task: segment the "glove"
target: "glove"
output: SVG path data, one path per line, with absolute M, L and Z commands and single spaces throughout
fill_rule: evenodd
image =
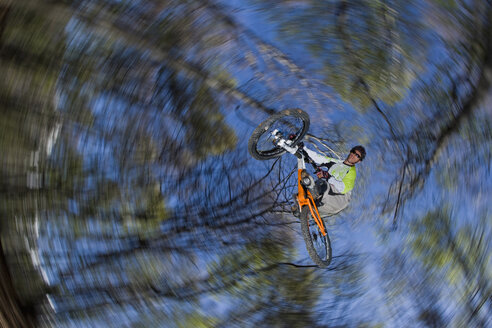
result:
M 328 180 L 331 176 L 328 171 L 325 171 L 321 169 L 320 168 L 317 172 L 316 170 L 316 174 L 319 179 L 323 179 L 321 178 Z

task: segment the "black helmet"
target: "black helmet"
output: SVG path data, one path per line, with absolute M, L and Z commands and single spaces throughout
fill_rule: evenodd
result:
M 366 152 L 364 147 L 360 145 L 356 145 L 358 146 L 354 146 L 350 151 L 351 153 L 355 153 L 356 150 L 360 152 L 361 156 L 360 160 L 363 161 L 366 155 Z

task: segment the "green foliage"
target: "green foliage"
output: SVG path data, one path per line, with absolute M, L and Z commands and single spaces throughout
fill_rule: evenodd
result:
M 325 83 L 333 87 L 342 98 L 363 112 L 372 105 L 362 81 L 369 87 L 371 97 L 378 99 L 391 106 L 402 100 L 405 96 L 409 87 L 422 70 L 421 56 L 425 51 L 424 44 L 418 41 L 423 29 L 420 19 L 414 12 L 415 8 L 411 3 L 371 1 L 347 2 L 335 2 L 319 1 L 307 2 L 294 13 L 288 5 L 288 2 L 278 1 L 270 18 L 280 24 L 280 41 L 293 41 L 303 43 L 313 56 L 323 63 L 322 71 Z
M 244 171 L 243 160 L 233 153 L 239 138 L 223 112 L 231 105 L 224 100 L 232 90 L 239 94 L 239 79 L 220 60 L 220 54 L 231 48 L 230 35 L 242 30 L 215 18 L 209 3 L 190 1 L 148 1 L 141 7 L 130 1 L 89 1 L 67 7 L 61 2 L 14 1 L 1 38 L 2 79 L 0 86 L 2 119 L 0 123 L 2 155 L 2 242 L 11 249 L 12 267 L 21 298 L 35 304 L 47 291 L 24 241 L 25 235 L 33 251 L 38 237 L 53 251 L 44 255 L 44 266 L 51 270 L 54 297 L 59 317 L 84 318 L 88 326 L 109 308 L 119 314 L 131 307 L 149 327 L 171 320 L 177 326 L 212 326 L 252 322 L 251 326 L 314 326 L 318 325 L 355 326 L 353 318 L 324 318 L 350 310 L 365 291 L 360 284 L 365 278 L 363 270 L 352 263 L 333 273 L 311 268 L 299 268 L 283 263 L 292 258 L 294 243 L 284 226 L 280 238 L 259 221 L 274 180 L 257 181 L 256 174 Z M 375 98 L 390 106 L 400 103 L 415 84 L 421 89 L 414 94 L 416 102 L 399 116 L 400 136 L 414 153 L 410 154 L 411 174 L 432 161 L 437 141 L 457 131 L 461 138 L 448 152 L 479 149 L 480 163 L 490 163 L 490 123 L 478 116 L 463 125 L 458 108 L 467 99 L 453 99 L 452 83 L 462 87 L 458 95 L 466 94 L 474 86 L 467 79 L 482 64 L 479 60 L 487 50 L 479 36 L 473 39 L 476 16 L 444 13 L 444 27 L 465 32 L 458 42 L 446 44 L 459 57 L 422 81 L 428 40 L 416 3 L 376 1 L 347 2 L 317 1 L 278 1 L 261 3 L 271 10 L 273 23 L 278 23 L 282 42 L 302 42 L 316 59 L 325 82 L 372 121 L 366 110 Z M 488 303 L 491 255 L 485 221 L 458 227 L 450 211 L 432 211 L 412 224 L 408 240 L 414 261 L 455 290 L 466 320 L 476 312 L 481 316 Z M 236 308 L 225 315 L 229 322 L 203 314 L 200 300 L 214 294 L 219 301 L 232 300 Z M 448 186 L 455 186 L 462 162 L 452 154 L 443 175 L 436 174 Z M 439 310 L 418 308 L 416 318 L 429 325 L 439 321 Z M 374 140 L 348 123 L 338 124 L 364 144 Z M 48 152 L 48 137 L 58 123 L 62 126 L 52 151 Z M 25 185 L 30 172 L 42 177 L 37 189 Z M 390 295 L 405 297 L 405 282 L 398 281 Z M 439 1 L 449 11 L 468 5 L 463 2 Z M 375 145 L 386 165 L 387 148 Z M 38 233 L 30 220 L 41 213 Z M 227 175 L 228 180 L 219 187 L 211 183 Z M 284 85 L 275 80 L 271 89 L 280 90 Z M 466 79 L 460 79 L 460 67 L 466 67 Z M 221 242 L 228 236 L 232 242 Z
M 444 207 L 439 210 L 431 211 L 411 225 L 411 249 L 414 255 L 433 276 L 443 277 L 452 288 L 452 294 L 460 308 L 463 322 L 473 322 L 482 325 L 486 309 L 481 309 L 491 291 L 487 280 L 492 274 L 492 267 L 490 267 L 490 259 L 492 255 L 492 251 L 485 241 L 491 234 L 490 227 L 486 223 L 485 219 L 480 220 L 473 226 L 469 223 L 458 227 L 458 223 L 453 221 L 451 212 Z
M 160 253 L 147 248 L 162 235 L 162 223 L 170 217 L 172 211 L 167 205 L 166 195 L 160 191 L 166 171 L 182 164 L 176 155 L 187 150 L 195 163 L 235 148 L 237 138 L 221 112 L 219 95 L 210 88 L 204 80 L 193 81 L 178 63 L 180 59 L 167 57 L 171 48 L 185 54 L 200 41 L 202 49 L 212 49 L 224 40 L 219 36 L 194 39 L 185 36 L 206 35 L 209 30 L 194 25 L 198 16 L 178 14 L 161 20 L 160 11 L 165 10 L 172 12 L 173 6 L 182 6 L 180 10 L 193 13 L 195 4 L 169 3 L 159 9 L 150 4 L 135 12 L 145 21 L 151 16 L 158 29 L 135 25 L 136 30 L 122 29 L 116 20 L 125 21 L 127 7 L 102 1 L 74 7 L 77 13 L 60 2 L 36 4 L 22 1 L 11 6 L 0 41 L 3 79 L 1 85 L 2 113 L 0 142 L 3 152 L 1 170 L 3 190 L 9 190 L 10 199 L 2 198 L 2 212 L 7 222 L 2 231 L 2 240 L 8 233 L 20 241 L 26 236 L 34 238 L 31 248 L 42 238 L 58 252 L 44 255 L 44 265 L 53 273 L 53 298 L 64 300 L 64 310 L 90 321 L 91 315 L 80 315 L 81 311 L 100 304 L 85 305 L 78 293 L 98 294 L 103 289 L 118 302 L 128 302 L 123 295 L 146 294 L 148 298 L 149 285 L 161 287 L 163 272 L 173 260 L 152 253 Z M 14 283 L 23 287 L 19 296 L 34 304 L 45 294 L 45 286 L 23 244 L 11 248 L 11 269 L 18 274 Z M 12 235 L 15 217 L 39 215 L 43 213 L 39 236 L 32 236 L 28 228 Z M 26 178 L 31 172 L 42 177 L 39 192 L 27 191 Z M 215 322 L 193 313 L 186 319 L 195 326 L 209 326 Z M 182 89 L 174 89 L 167 79 L 158 80 L 159 71 L 179 77 Z M 59 122 L 61 128 L 48 153 L 48 136 Z M 215 63 L 216 77 L 233 83 L 231 77 Z M 151 50 L 134 41 L 140 39 L 155 45 Z M 185 104 L 179 109 L 168 95 L 173 93 L 174 98 Z M 174 134 L 175 126 L 182 126 L 184 133 Z M 166 272 L 167 280 L 177 272 Z M 86 283 L 74 282 L 75 276 Z M 199 69 L 206 70 L 206 60 Z M 189 261 L 182 269 L 189 269 Z M 59 281 L 57 274 L 65 275 Z M 125 268 L 118 272 L 124 262 Z M 180 285 L 175 281 L 168 284 Z
M 286 244 L 280 242 L 276 242 L 270 239 L 262 239 L 260 244 L 256 242 L 247 244 L 244 248 L 236 250 L 222 257 L 215 263 L 209 265 L 209 272 L 212 286 L 217 285 L 221 287 L 216 294 L 220 299 L 221 294 L 234 299 L 235 307 L 241 310 L 237 313 L 231 312 L 229 320 L 236 320 L 258 325 L 265 324 L 272 327 L 284 326 L 287 324 L 291 326 L 307 325 L 312 327 L 317 326 L 314 311 L 319 298 L 322 294 L 322 281 L 314 269 L 301 269 L 278 264 L 286 259 L 284 257 Z
M 210 318 L 212 317 L 204 315 L 196 312 L 192 312 L 191 314 L 183 316 L 185 317 L 183 318 L 179 318 L 177 321 L 176 326 L 180 328 L 194 327 L 201 328 L 206 328 L 216 326 L 219 322 L 219 320 L 215 318 Z
M 226 151 L 235 147 L 237 140 L 234 130 L 225 123 L 223 115 L 219 111 L 217 102 L 213 96 L 212 90 L 202 85 L 196 92 L 190 105 L 189 111 L 187 114 L 186 124 L 190 125 L 188 132 L 185 138 L 193 145 L 194 153 L 197 157 L 202 158 L 211 155 L 218 155 Z

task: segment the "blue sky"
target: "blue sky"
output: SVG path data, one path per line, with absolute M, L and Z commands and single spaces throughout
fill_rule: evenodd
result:
M 294 87 L 298 87 L 299 80 L 295 77 L 267 71 L 283 88 L 278 90 L 278 96 L 269 94 L 264 81 L 251 80 L 252 70 L 247 68 L 242 71 L 234 65 L 233 60 L 227 62 L 235 71 L 238 82 L 254 97 L 269 99 L 272 107 L 279 110 L 290 107 L 299 106 L 311 114 L 311 132 L 318 135 L 323 133 L 322 127 L 327 123 L 342 124 L 348 128 L 362 127 L 363 131 L 356 131 L 357 137 L 363 139 L 365 133 L 373 139 L 386 135 L 387 131 L 381 132 L 381 125 L 374 124 L 379 118 L 374 113 L 361 114 L 349 104 L 342 102 L 333 89 L 321 83 L 322 76 L 316 72 L 316 68 L 321 66 L 317 59 L 310 56 L 300 43 L 284 44 L 278 41 L 274 23 L 269 20 L 267 15 L 254 9 L 249 1 L 235 1 L 223 2 L 237 20 L 267 43 L 274 45 L 291 58 L 301 67 L 306 69 L 306 78 L 313 82 L 314 88 L 300 88 L 300 93 L 293 93 Z M 364 301 L 364 309 L 371 308 L 373 298 L 384 298 L 379 275 L 382 255 L 387 251 L 388 244 L 382 244 L 381 230 L 391 228 L 391 215 L 381 218 L 377 204 L 382 200 L 399 167 L 391 153 L 386 153 L 380 140 L 375 147 L 367 143 L 368 155 L 367 160 L 360 165 L 358 183 L 354 193 L 351 208 L 336 218 L 334 224 L 330 229 L 335 256 L 350 251 L 366 255 L 366 265 L 367 279 L 364 283 L 368 290 Z M 482 178 L 478 185 L 479 194 L 473 193 L 463 193 L 462 187 L 448 192 L 444 192 L 432 173 L 419 195 L 405 206 L 405 215 L 400 219 L 409 220 L 440 204 L 441 199 L 450 201 L 458 205 L 456 211 L 457 217 L 461 224 L 472 218 L 482 205 L 490 214 L 487 195 L 490 190 L 491 180 L 490 171 L 480 173 Z M 107 250 L 108 245 L 89 240 L 83 240 L 71 245 L 70 241 L 72 236 L 60 237 L 54 241 L 53 237 L 72 228 L 63 229 L 63 224 L 57 222 L 47 225 L 40 246 L 42 252 L 53 252 L 65 250 L 70 247 L 74 247 L 74 253 L 83 257 L 87 252 L 91 255 Z M 100 116 L 101 129 L 111 129 L 118 123 L 119 101 L 107 101 L 102 97 L 93 102 L 93 113 Z M 242 120 L 234 110 L 235 105 L 223 109 L 228 121 L 234 128 L 240 140 L 237 151 L 243 156 L 247 156 L 246 144 L 254 125 Z M 243 105 L 238 110 L 251 121 L 257 124 L 266 116 Z M 96 159 L 105 154 L 102 145 L 87 143 L 80 150 L 88 155 L 94 150 Z M 430 52 L 430 62 L 437 63 L 447 54 L 437 42 Z M 263 163 L 250 158 L 247 166 L 261 176 L 271 162 Z M 292 261 L 309 261 L 302 239 L 298 234 L 297 244 L 298 256 Z M 84 39 L 83 31 L 77 29 L 77 25 L 69 24 L 66 33 L 77 35 L 70 39 L 74 42 L 79 42 Z M 56 281 L 56 269 L 64 270 L 75 258 L 61 260 L 50 272 L 52 281 Z M 397 247 L 405 236 L 405 230 L 390 234 L 390 246 Z M 116 169 L 109 153 L 104 171 L 109 178 Z M 403 111 L 412 101 L 412 94 L 396 106 Z M 376 313 L 373 320 L 384 319 L 385 313 Z M 89 224 L 88 230 L 96 231 L 101 228 Z M 359 141 L 347 140 L 347 148 Z M 105 116 L 104 110 L 109 108 L 109 114 L 117 116 Z M 171 206 L 178 203 L 178 199 L 171 199 Z M 309 90 L 315 93 L 313 98 L 308 97 Z M 216 309 L 219 313 L 226 309 L 220 307 Z M 392 159 L 390 166 L 384 161 Z M 120 227 L 115 223 L 115 233 Z M 77 206 L 73 206 L 74 212 L 78 211 Z M 325 91 L 329 97 L 320 94 Z M 320 101 L 318 106 L 313 99 Z M 114 248 L 122 246 L 115 243 Z M 330 272 L 325 275 L 329 280 Z M 151 126 L 157 131 L 159 127 Z M 344 137 L 351 136 L 347 132 Z M 302 1 L 296 4 L 302 6 Z M 427 72 L 432 75 L 432 69 Z M 198 272 L 204 272 L 202 267 Z M 86 160 L 93 159 L 88 156 Z

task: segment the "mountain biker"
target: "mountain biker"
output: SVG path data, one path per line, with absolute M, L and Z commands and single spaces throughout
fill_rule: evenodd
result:
M 318 210 L 321 217 L 330 216 L 338 213 L 347 207 L 350 201 L 351 195 L 351 191 L 355 185 L 356 175 L 356 170 L 355 165 L 363 160 L 366 156 L 366 152 L 363 146 L 358 145 L 352 148 L 345 160 L 337 159 L 325 156 L 317 153 L 303 146 L 303 148 L 309 156 L 317 165 L 326 167 L 326 170 L 321 169 L 317 170 L 316 174 L 318 178 L 317 182 L 305 171 L 302 172 L 301 178 L 308 177 L 311 182 L 308 187 L 311 191 L 318 205 Z

